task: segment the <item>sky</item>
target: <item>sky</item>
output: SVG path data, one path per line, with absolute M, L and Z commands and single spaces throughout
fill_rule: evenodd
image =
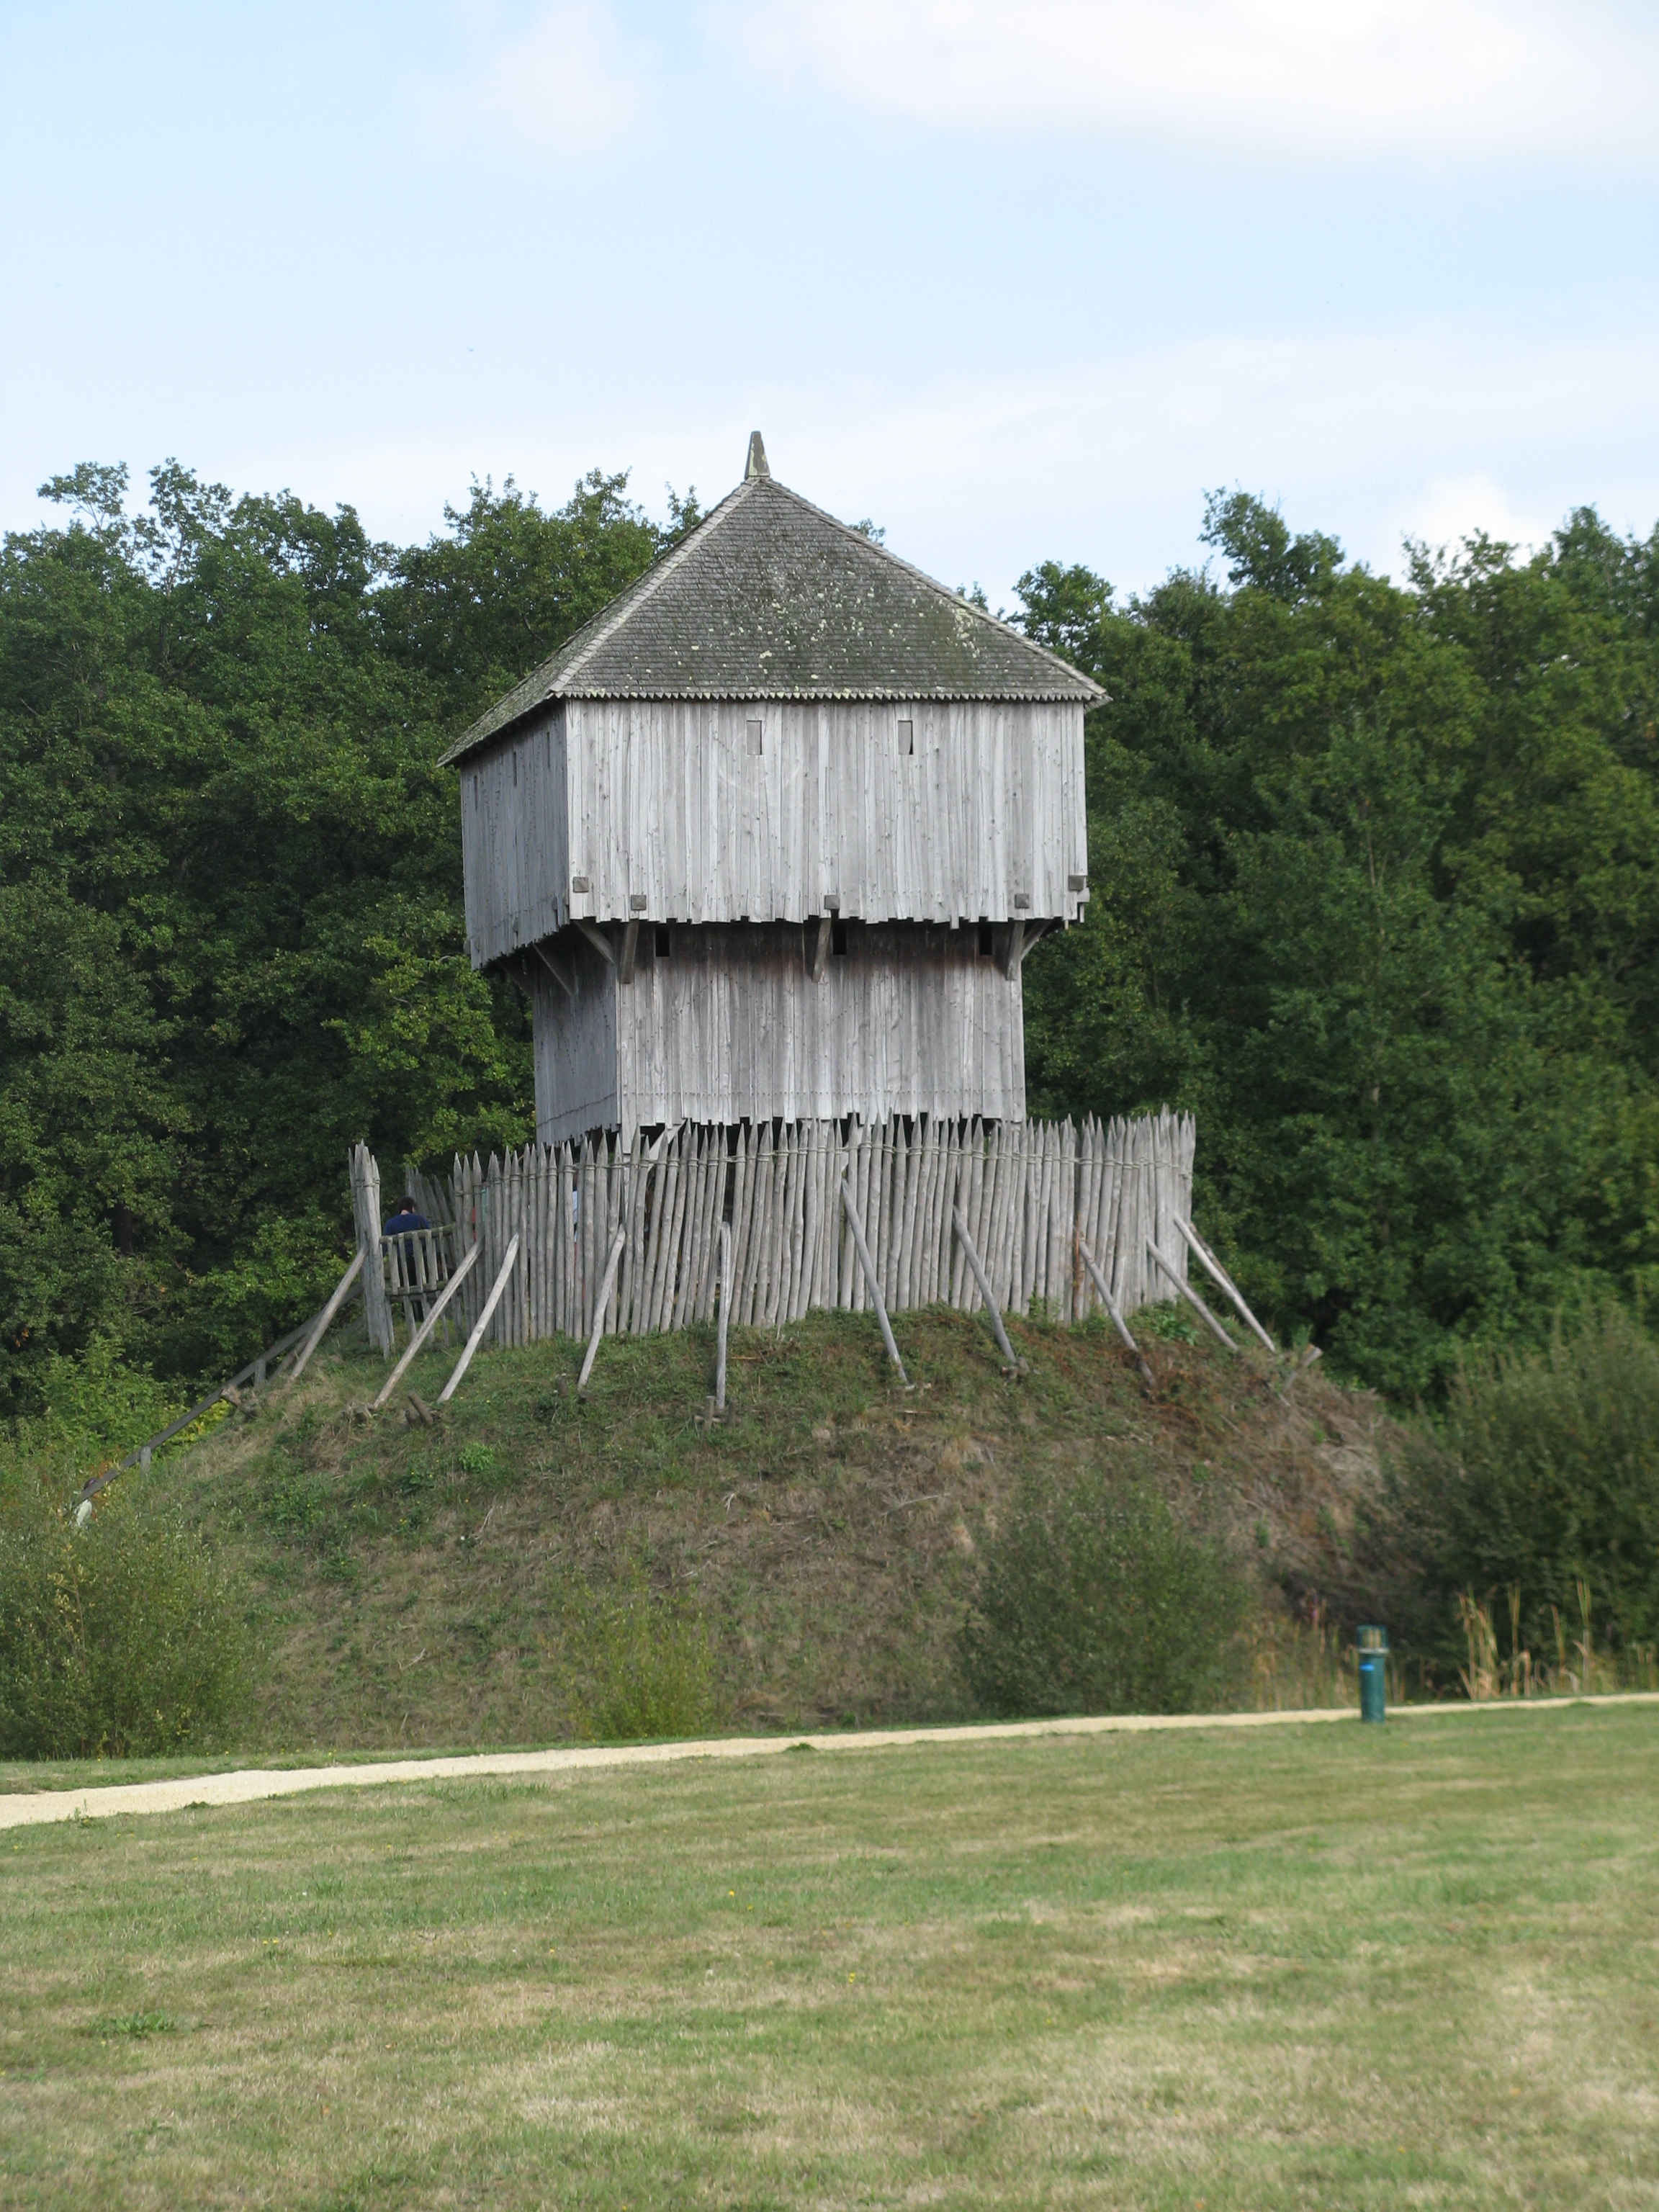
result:
M 0 529 L 40 526 L 39 484 L 82 460 L 127 462 L 138 499 L 147 469 L 171 456 L 232 487 L 355 506 L 376 537 L 423 541 L 484 477 L 561 501 L 588 469 L 630 470 L 633 495 L 660 517 L 670 484 L 710 504 L 739 478 L 749 430 L 762 428 L 776 477 L 953 585 L 981 581 L 997 606 L 1036 561 L 1085 562 L 1127 594 L 1206 556 L 1197 542 L 1206 490 L 1242 486 L 1396 577 L 1406 536 L 1445 545 L 1475 528 L 1534 545 L 1580 503 L 1645 537 L 1659 517 L 1659 8 L 1537 0 L 684 0 L 674 6 L 594 0 L 120 5 L 0 1 Z

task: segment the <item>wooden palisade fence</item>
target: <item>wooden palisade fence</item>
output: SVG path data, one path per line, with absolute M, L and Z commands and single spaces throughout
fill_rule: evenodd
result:
M 1079 1242 L 1091 1248 L 1123 1314 L 1171 1293 L 1148 1248 L 1155 1245 L 1184 1282 L 1195 1134 L 1193 1119 L 1165 1113 L 1149 1118 L 1058 1124 L 907 1121 L 683 1127 L 654 1143 L 607 1137 L 455 1161 L 447 1177 L 408 1172 L 405 1188 L 433 1226 L 428 1234 L 385 1241 L 380 1170 L 367 1145 L 353 1147 L 349 1166 L 359 1246 L 380 1249 L 381 1266 L 365 1269 L 365 1309 L 370 1338 L 391 1355 L 396 1305 L 430 1298 L 473 1243 L 483 1249 L 453 1303 L 459 1322 L 473 1327 L 516 1235 L 519 1255 L 484 1340 L 507 1346 L 556 1335 L 586 1337 L 617 1231 L 626 1231 L 605 1333 L 645 1334 L 709 1321 L 716 1306 L 722 1222 L 731 1225 L 732 1324 L 780 1327 L 815 1308 L 865 1310 L 872 1303 L 839 1194 L 846 1177 L 891 1313 L 940 1303 L 973 1312 L 982 1304 L 952 1218 L 960 1207 L 1000 1310 L 1073 1322 L 1100 1306 Z

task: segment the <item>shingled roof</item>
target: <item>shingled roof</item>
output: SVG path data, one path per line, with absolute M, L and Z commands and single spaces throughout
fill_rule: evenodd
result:
M 526 714 L 555 699 L 956 699 L 1096 702 L 1103 692 L 1071 665 L 774 480 L 756 433 L 744 482 L 692 531 L 477 721 L 444 757 L 452 762 L 505 731 Z

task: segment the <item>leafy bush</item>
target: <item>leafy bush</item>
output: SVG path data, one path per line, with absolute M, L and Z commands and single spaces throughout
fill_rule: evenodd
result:
M 251 1663 L 245 1606 L 226 1571 L 209 1554 L 199 1532 L 144 1496 L 137 1480 L 114 1485 L 85 1526 L 76 1528 L 72 1511 L 52 1502 L 34 1465 L 15 1462 L 0 1474 L 0 1755 L 13 1757 L 118 1755 L 174 1749 L 225 1727 L 245 1700 Z
M 1028 1480 L 1009 1520 L 983 1547 L 978 1583 L 963 1633 L 963 1666 L 972 1695 L 987 1711 L 1012 1717 L 1089 1711 L 1184 1711 L 1214 1704 L 1223 1692 L 1223 1649 L 1244 1620 L 1248 1587 L 1218 1546 L 1186 1530 L 1150 1482 L 1095 1470 L 1058 1487 Z
M 675 1613 L 641 1583 L 627 1583 L 596 1616 L 588 1629 L 589 1693 L 579 1706 L 585 1733 L 606 1741 L 680 1738 L 705 1733 L 715 1722 L 714 1650 L 703 1623 Z
M 1552 1607 L 1570 1621 L 1578 1619 L 1577 1581 L 1587 1583 L 1597 1627 L 1624 1648 L 1659 1637 L 1659 1347 L 1621 1308 L 1597 1308 L 1569 1329 L 1559 1326 L 1544 1351 L 1469 1358 L 1453 1383 L 1439 1434 L 1421 1431 L 1404 1443 L 1396 1471 L 1395 1510 L 1418 1554 L 1417 1571 L 1429 1608 L 1428 1640 L 1457 1638 L 1455 1596 L 1466 1591 L 1480 1604 L 1517 1589 L 1520 1634 L 1536 1650 L 1553 1644 Z

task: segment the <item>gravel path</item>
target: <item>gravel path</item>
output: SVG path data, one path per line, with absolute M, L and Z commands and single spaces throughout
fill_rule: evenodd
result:
M 167 1812 L 192 1807 L 238 1804 L 319 1790 L 491 1776 L 532 1776 L 696 1759 L 750 1759 L 776 1755 L 805 1745 L 816 1752 L 837 1753 L 925 1745 L 944 1747 L 994 1740 L 1353 1722 L 1358 1717 L 1348 1708 L 1218 1715 L 1097 1717 L 941 1728 L 890 1729 L 798 1736 L 736 1737 L 653 1744 L 363 1761 L 303 1768 L 243 1770 L 100 1788 L 70 1788 L 0 1796 L 0 1828 L 68 1820 Z M 1393 1718 L 1471 1712 L 1556 1712 L 1571 1705 L 1659 1704 L 1659 1692 L 1559 1700 L 1545 1699 L 1395 1708 Z

